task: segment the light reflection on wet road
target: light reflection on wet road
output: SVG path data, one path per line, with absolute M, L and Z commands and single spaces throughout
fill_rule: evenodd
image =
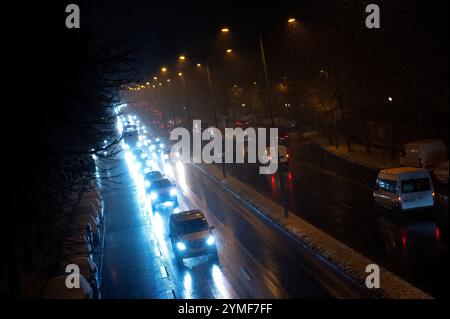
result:
M 119 184 L 103 188 L 107 215 L 103 268 L 102 291 L 103 298 L 276 298 L 296 297 L 300 298 L 329 297 L 328 293 L 313 277 L 308 271 L 307 264 L 301 257 L 300 247 L 278 231 L 263 222 L 222 192 L 196 168 L 189 164 L 169 163 L 160 168 L 178 185 L 180 207 L 176 209 L 161 204 L 154 213 L 146 196 L 142 176 L 138 173 L 139 165 L 128 156 L 116 170 L 123 172 L 130 171 L 119 178 Z M 185 260 L 181 266 L 175 262 L 169 237 L 167 223 L 170 214 L 194 208 L 201 209 L 210 223 L 216 227 L 213 231 L 216 238 L 220 262 L 214 263 L 207 257 L 201 257 Z

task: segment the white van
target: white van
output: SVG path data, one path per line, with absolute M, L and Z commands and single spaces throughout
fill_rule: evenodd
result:
M 437 167 L 441 162 L 447 159 L 445 145 L 443 141 L 439 139 L 430 139 L 426 140 L 420 140 L 409 143 L 404 144 L 400 160 L 400 164 L 404 166 L 417 167 L 429 169 L 433 169 Z
M 400 167 L 381 170 L 378 175 L 373 192 L 374 199 L 377 206 L 389 209 L 398 217 L 398 213 L 421 208 L 430 208 L 434 206 L 434 190 L 431 177 L 429 171 L 425 169 L 409 167 Z

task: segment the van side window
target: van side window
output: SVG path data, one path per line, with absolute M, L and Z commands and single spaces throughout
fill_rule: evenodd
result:
M 429 191 L 430 189 L 430 182 L 428 178 L 421 178 L 417 179 L 411 179 L 402 181 L 401 185 L 402 189 L 402 193 L 409 193 L 414 192 Z
M 397 192 L 396 187 L 397 189 L 397 185 L 396 181 L 395 181 L 384 179 L 379 178 L 377 182 L 377 184 L 380 190 L 386 191 L 388 192 L 395 193 Z

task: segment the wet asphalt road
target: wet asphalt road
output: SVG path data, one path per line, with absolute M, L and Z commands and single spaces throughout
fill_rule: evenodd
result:
M 109 174 L 113 175 L 125 173 L 103 187 L 106 218 L 103 259 L 101 273 L 101 293 L 103 298 L 302 298 L 327 298 L 331 295 L 320 283 L 302 256 L 302 247 L 288 238 L 283 233 L 262 221 L 226 194 L 192 165 L 179 163 L 167 165 L 164 169 L 167 175 L 177 183 L 179 195 L 180 210 L 198 208 L 202 210 L 210 224 L 215 226 L 213 232 L 216 238 L 220 262 L 215 263 L 207 257 L 201 257 L 185 260 L 182 267 L 175 262 L 167 228 L 168 217 L 173 211 L 171 207 L 159 206 L 156 212 L 152 211 L 145 198 L 141 185 L 134 180 L 135 175 L 129 171 L 122 157 Z

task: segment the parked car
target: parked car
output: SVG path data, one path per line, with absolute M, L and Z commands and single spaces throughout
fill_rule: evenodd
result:
M 197 210 L 190 210 L 170 215 L 170 221 L 169 219 L 170 237 L 174 253 L 174 254 L 178 262 L 182 262 L 184 258 L 188 258 L 203 255 L 210 255 L 217 259 L 217 251 L 215 239 L 212 233 L 213 226 L 209 225 L 201 211 Z
M 62 266 L 65 268 L 67 264 L 74 264 L 78 266 L 80 270 L 80 272 L 86 279 L 89 283 L 92 289 L 94 294 L 94 298 L 97 298 L 99 293 L 100 285 L 98 270 L 97 266 L 93 260 L 89 258 L 85 257 L 73 257 L 75 258 L 70 258 L 64 262 L 63 262 Z
M 92 245 L 94 245 L 94 241 L 92 232 L 92 228 L 90 223 L 84 224 L 77 224 L 73 223 L 68 227 L 67 237 L 74 237 L 85 236 L 88 240 L 88 242 Z
M 443 141 L 439 139 L 430 139 L 426 140 L 420 140 L 409 143 L 404 144 L 400 160 L 401 165 L 406 166 L 430 169 L 434 169 L 443 161 L 447 160 L 446 154 L 446 150 L 445 145 Z
M 98 224 L 93 216 L 85 215 L 80 215 L 75 217 L 73 223 L 75 224 L 73 225 L 84 226 L 90 225 L 92 232 L 93 241 L 95 244 L 99 242 L 100 238 L 100 233 L 99 224 Z
M 65 238 L 62 245 L 63 254 L 65 257 L 82 256 L 86 257 L 91 258 L 92 256 L 93 249 L 91 244 L 86 236 L 71 236 Z
M 67 274 L 64 275 L 59 275 L 54 277 L 49 280 L 46 286 L 42 297 L 45 299 L 93 299 L 94 295 L 93 290 L 84 276 L 80 274 L 80 288 L 67 288 L 66 283 Z
M 101 221 L 101 218 L 99 209 L 92 203 L 83 203 L 83 205 L 80 205 L 75 208 L 74 213 L 77 216 L 85 216 L 83 215 L 92 216 L 95 220 L 97 225 L 99 225 Z
M 166 203 L 172 204 L 176 208 L 178 205 L 177 190 L 175 186 L 171 181 L 166 178 L 164 178 L 153 182 L 147 190 L 149 194 L 153 211 L 156 211 L 158 205 Z
M 445 161 L 444 161 L 435 169 L 433 173 L 435 177 L 438 182 L 444 184 L 448 184 L 449 178 L 449 161 L 447 160 Z
M 419 168 L 407 167 L 400 167 L 381 170 L 378 175 L 373 192 L 374 201 L 377 207 L 385 208 L 391 211 L 395 217 L 400 217 L 401 214 L 416 209 L 432 208 L 434 205 L 434 197 L 435 195 L 431 176 L 428 170 Z

